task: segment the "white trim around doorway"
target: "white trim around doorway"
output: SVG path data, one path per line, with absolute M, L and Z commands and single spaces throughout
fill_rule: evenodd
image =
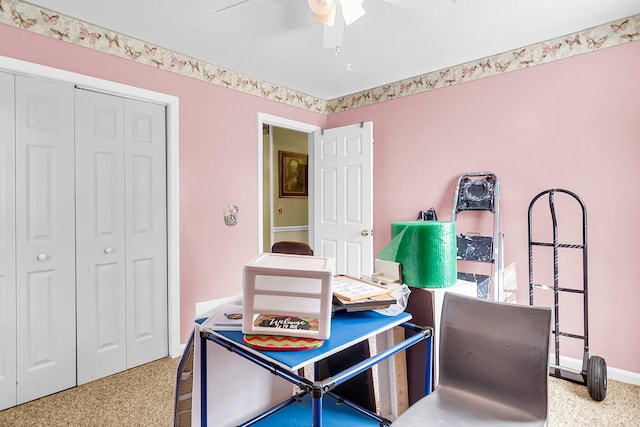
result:
M 309 148 L 309 177 L 313 177 L 313 153 L 312 146 L 315 132 L 322 130 L 319 126 L 258 112 L 257 137 L 257 154 L 258 180 L 257 185 L 258 193 L 258 253 L 263 252 L 263 246 L 264 242 L 263 233 L 264 233 L 263 220 L 264 215 L 263 208 L 264 204 L 263 193 L 263 158 L 264 154 L 263 147 L 263 126 L 266 125 L 288 129 L 308 134 Z M 309 206 L 309 224 L 313 224 L 313 186 L 311 181 L 309 181 L 309 192 L 308 196 Z M 309 226 L 309 241 L 313 241 L 312 238 L 313 229 Z M 269 206 L 272 206 L 272 200 Z

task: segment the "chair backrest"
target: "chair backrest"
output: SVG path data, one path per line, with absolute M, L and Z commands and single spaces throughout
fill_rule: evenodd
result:
M 271 250 L 272 254 L 273 253 L 295 254 L 300 255 L 313 255 L 313 251 L 309 245 L 305 243 L 301 242 L 289 241 L 281 241 L 273 244 Z
M 546 308 L 504 303 L 446 293 L 444 299 L 440 328 L 440 387 L 451 387 L 475 395 L 482 400 L 486 399 L 516 408 L 539 418 L 545 418 L 547 414 L 548 355 L 550 334 L 551 310 Z

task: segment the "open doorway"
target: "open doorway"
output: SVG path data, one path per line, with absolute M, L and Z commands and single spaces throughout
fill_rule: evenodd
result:
M 259 114 L 258 158 L 260 198 L 259 203 L 261 209 L 259 215 L 259 252 L 269 252 L 273 243 L 284 240 L 297 241 L 311 244 L 313 240 L 313 133 L 321 128 L 316 126 L 268 115 Z
M 268 252 L 274 243 L 282 241 L 290 241 L 310 243 L 309 237 L 308 168 L 308 159 L 309 149 L 308 134 L 300 131 L 269 125 L 263 125 L 263 177 L 263 198 L 264 202 L 263 217 L 263 251 Z
M 270 190 L 276 185 L 278 175 L 270 170 L 276 156 L 265 142 L 264 125 L 288 129 L 306 134 L 308 147 L 307 171 L 308 181 L 307 209 L 308 213 L 307 238 L 315 255 L 335 258 L 335 273 L 361 277 L 371 276 L 373 270 L 373 122 L 366 122 L 322 130 L 316 126 L 259 113 L 257 134 L 258 160 L 258 252 L 264 252 L 270 248 L 271 238 L 265 239 L 265 232 L 273 227 L 273 207 L 278 207 L 272 197 L 275 191 L 264 191 L 264 183 L 268 180 Z M 265 226 L 266 215 L 271 215 L 270 222 Z M 268 159 L 262 164 L 268 152 Z

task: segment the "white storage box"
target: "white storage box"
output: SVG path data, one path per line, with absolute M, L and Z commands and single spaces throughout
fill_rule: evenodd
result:
M 326 339 L 330 337 L 332 302 L 332 282 L 334 274 L 334 262 L 332 258 L 271 253 L 262 253 L 246 263 L 243 273 L 243 333 L 248 334 L 259 334 Z

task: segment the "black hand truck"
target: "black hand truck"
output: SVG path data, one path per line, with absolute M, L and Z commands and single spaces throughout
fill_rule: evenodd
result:
M 553 290 L 554 296 L 554 326 L 552 332 L 555 343 L 555 363 L 550 363 L 549 375 L 576 383 L 586 385 L 591 398 L 597 401 L 601 401 L 606 397 L 607 381 L 607 369 L 605 360 L 599 356 L 589 356 L 588 329 L 587 244 L 587 217 L 585 204 L 575 193 L 562 189 L 552 189 L 541 192 L 532 199 L 528 210 L 528 243 L 529 265 L 529 304 L 534 305 L 534 288 L 539 289 Z M 555 197 L 557 193 L 562 193 L 570 196 L 578 202 L 582 211 L 582 244 L 564 244 L 558 242 L 558 222 L 556 214 Z M 559 326 L 559 293 L 568 293 L 581 294 L 583 298 L 583 315 L 584 335 L 578 335 L 566 332 L 562 332 Z M 571 250 L 576 249 L 582 251 L 583 279 L 583 289 L 577 289 L 560 286 L 559 281 L 558 256 L 561 250 Z M 535 203 L 544 195 L 548 195 L 548 200 L 552 224 L 553 242 L 532 241 L 532 211 Z M 554 282 L 552 287 L 534 282 L 533 265 L 533 250 L 535 246 L 553 248 L 553 268 Z M 567 337 L 584 340 L 584 351 L 581 371 L 573 370 L 560 366 L 560 337 Z

